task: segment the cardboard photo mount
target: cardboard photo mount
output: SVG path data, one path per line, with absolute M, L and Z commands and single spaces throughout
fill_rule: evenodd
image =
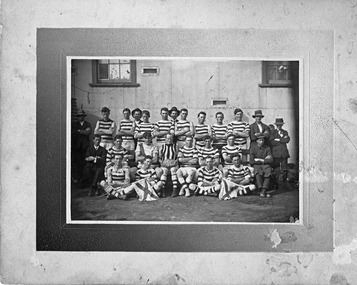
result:
M 41 28 L 37 30 L 37 164 L 36 247 L 38 251 L 127 251 L 168 252 L 280 252 L 333 251 L 333 91 L 334 86 L 333 81 L 333 31 L 207 29 L 63 29 Z M 70 147 L 68 135 L 68 81 L 68 57 L 94 57 L 98 56 L 151 57 L 227 57 L 251 60 L 299 60 L 299 161 L 300 221 L 296 224 L 259 223 L 195 224 L 136 224 L 132 223 L 118 224 L 68 224 L 66 219 L 68 195 L 68 148 Z

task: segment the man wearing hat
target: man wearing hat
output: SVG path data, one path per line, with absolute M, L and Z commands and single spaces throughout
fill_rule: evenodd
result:
M 273 159 L 270 147 L 264 144 L 265 138 L 263 134 L 258 135 L 255 144 L 251 145 L 250 152 L 250 163 L 254 168 L 254 173 L 256 181 L 257 187 L 260 191 L 260 196 L 263 197 L 271 197 L 267 192 L 270 186 L 270 182 L 272 170 L 271 164 L 273 163 Z
M 251 140 L 250 149 L 254 144 L 255 146 L 258 136 L 263 136 L 264 138 L 264 140 L 268 141 L 270 136 L 270 128 L 262 122 L 262 118 L 264 117 L 261 110 L 256 110 L 253 116 L 252 116 L 255 120 L 255 122 L 254 123 L 250 125 L 250 138 Z
M 269 140 L 272 149 L 273 163 L 273 167 L 280 167 L 282 172 L 283 173 L 287 171 L 287 163 L 289 156 L 290 158 L 289 152 L 287 147 L 287 143 L 289 143 L 290 139 L 288 132 L 281 127 L 285 124 L 283 118 L 276 118 L 276 123 L 275 121 L 276 128 L 271 133 Z
M 101 112 L 103 119 L 102 119 L 98 121 L 94 130 L 94 134 L 97 134 L 101 136 L 101 140 L 100 145 L 101 146 L 108 150 L 114 145 L 113 139 L 113 135 L 116 129 L 116 125 L 114 121 L 109 118 L 110 114 L 110 109 L 106 107 L 101 108 Z
M 77 113 L 78 121 L 73 124 L 71 132 L 72 134 L 72 144 L 73 172 L 73 176 L 72 178 L 75 183 L 83 177 L 84 173 L 85 157 L 87 148 L 90 146 L 90 141 L 89 137 L 91 133 L 92 128 L 90 123 L 84 120 L 86 113 L 81 109 Z

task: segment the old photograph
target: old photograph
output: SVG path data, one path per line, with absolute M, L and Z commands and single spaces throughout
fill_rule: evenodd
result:
M 213 223 L 299 223 L 302 197 L 299 185 L 299 116 L 301 105 L 299 97 L 299 74 L 302 63 L 295 59 L 260 60 L 229 58 L 167 58 L 119 57 L 67 57 L 67 142 L 70 150 L 67 155 L 67 223 Z

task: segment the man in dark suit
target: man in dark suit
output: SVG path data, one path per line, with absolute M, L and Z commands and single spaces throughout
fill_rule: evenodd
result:
M 268 142 L 270 135 L 270 128 L 262 122 L 262 118 L 264 117 L 261 110 L 256 110 L 254 115 L 251 117 L 255 118 L 255 122 L 254 123 L 250 125 L 250 138 L 251 142 L 250 144 L 250 148 L 254 145 L 256 145 L 257 138 L 260 136 L 264 136 L 265 142 L 266 143 Z
M 275 123 L 276 127 L 277 128 L 272 131 L 269 139 L 270 145 L 272 149 L 273 161 L 273 167 L 280 167 L 282 173 L 286 172 L 288 167 L 288 163 L 287 163 L 289 156 L 290 158 L 289 152 L 287 147 L 287 143 L 289 143 L 290 139 L 288 132 L 281 127 L 285 124 L 283 118 L 276 118 L 276 122 Z
M 85 159 L 86 151 L 90 145 L 90 141 L 89 137 L 91 133 L 91 124 L 84 120 L 86 114 L 82 109 L 77 113 L 78 121 L 73 124 L 71 134 L 72 132 L 72 150 L 73 166 L 72 164 L 73 170 L 73 176 L 72 178 L 74 183 L 76 183 L 83 178 L 84 172 Z
M 101 181 L 105 179 L 104 175 L 104 171 L 106 159 L 106 149 L 100 146 L 101 139 L 101 135 L 95 134 L 93 141 L 93 145 L 88 148 L 86 153 L 86 157 L 85 173 L 86 179 L 90 184 L 91 189 L 88 194 L 89 196 L 98 195 L 100 194 L 97 184 Z
M 271 197 L 267 192 L 270 186 L 270 183 L 272 171 L 271 165 L 273 160 L 270 147 L 264 144 L 265 136 L 263 135 L 259 135 L 256 142 L 250 149 L 250 163 L 254 168 L 254 173 L 256 181 L 257 187 L 260 191 L 260 196 L 263 197 Z

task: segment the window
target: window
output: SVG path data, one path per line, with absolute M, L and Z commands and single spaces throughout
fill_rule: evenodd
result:
M 136 73 L 136 60 L 120 59 L 105 59 L 103 60 L 92 60 L 92 77 L 93 83 L 90 84 L 90 86 L 95 87 L 137 87 L 141 85 L 137 84 Z
M 262 61 L 262 84 L 259 84 L 260 87 L 291 87 L 293 74 L 292 69 L 292 61 Z

